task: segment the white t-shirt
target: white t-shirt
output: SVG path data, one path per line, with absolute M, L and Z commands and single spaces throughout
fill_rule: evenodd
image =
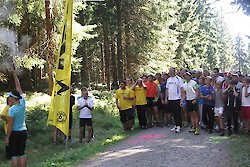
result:
M 186 94 L 186 100 L 194 100 L 196 97 L 196 89 L 198 89 L 198 85 L 196 81 L 192 80 L 190 80 L 187 84 L 187 82 L 183 84 L 183 89 L 185 90 Z
M 183 86 L 183 79 L 178 76 L 173 76 L 175 77 L 171 77 L 167 79 L 166 87 L 168 90 L 168 100 L 177 100 L 181 99 L 181 90 L 180 90 Z
M 216 79 L 216 82 L 223 82 L 224 81 L 224 77 L 220 76 L 219 75 Z
M 250 106 L 250 96 L 246 97 L 245 96 L 246 87 L 243 87 L 242 90 L 242 104 L 240 105 L 245 106 Z M 250 87 L 248 87 L 247 92 L 250 93 Z
M 91 97 L 89 97 L 86 99 L 85 100 L 82 96 L 81 98 L 79 98 L 77 102 L 77 106 L 81 107 L 85 105 L 86 103 L 90 108 L 94 107 L 94 103 Z M 85 107 L 80 110 L 79 118 L 92 118 L 92 112 L 89 108 Z

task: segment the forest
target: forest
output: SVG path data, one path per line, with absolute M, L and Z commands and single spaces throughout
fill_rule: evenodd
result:
M 135 78 L 144 74 L 166 71 L 171 66 L 190 69 L 211 69 L 218 66 L 222 71 L 241 71 L 247 75 L 250 67 L 250 45 L 244 42 L 241 36 L 235 38 L 231 36 L 220 12 L 214 9 L 209 0 L 152 0 L 119 0 L 91 1 L 79 0 L 74 2 L 72 77 L 73 84 L 79 86 L 96 87 L 100 85 L 108 90 L 117 86 L 118 81 L 128 76 Z M 43 90 L 48 88 L 49 95 L 52 90 L 56 58 L 58 54 L 58 48 L 64 5 L 62 0 L 47 0 L 43 1 L 31 0 L 0 0 L 0 84 L 1 90 L 10 90 L 13 86 L 10 73 L 13 59 L 19 67 L 19 73 L 24 90 Z M 243 9 L 247 15 L 250 9 L 242 3 Z M 239 1 L 235 0 L 232 5 L 236 5 Z

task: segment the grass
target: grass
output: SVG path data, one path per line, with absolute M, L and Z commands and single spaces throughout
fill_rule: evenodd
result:
M 237 135 L 227 136 L 212 136 L 209 138 L 209 142 L 216 144 L 221 142 L 224 140 L 229 140 L 230 142 L 231 149 L 232 155 L 232 160 L 235 166 L 240 167 L 250 167 L 250 135 L 242 134 L 241 133 Z
M 79 122 L 78 117 L 78 112 L 74 110 L 73 130 L 72 134 L 74 142 L 69 144 L 67 158 L 65 156 L 65 142 L 58 145 L 53 145 L 52 132 L 52 127 L 47 125 L 47 119 L 50 97 L 45 94 L 39 93 L 30 93 L 26 95 L 27 107 L 27 113 L 26 122 L 28 129 L 28 136 L 26 152 L 28 159 L 28 166 L 39 166 L 43 167 L 60 166 L 74 166 L 80 163 L 85 159 L 97 153 L 105 150 L 106 148 L 115 143 L 126 138 L 135 132 L 123 133 L 118 113 L 116 109 L 113 97 L 113 92 L 101 91 L 93 91 L 91 92 L 95 99 L 95 108 L 93 112 L 94 118 L 93 117 L 95 140 L 89 143 L 78 143 L 78 126 Z M 4 146 L 1 141 L 0 148 L 0 166 L 10 166 L 10 162 L 4 159 Z M 3 132 L 2 121 L 0 121 L 0 137 L 2 140 L 4 135 Z M 1 106 L 4 106 L 5 101 L 2 97 L 0 100 Z
M 216 144 L 220 143 L 222 140 L 229 140 L 229 137 L 227 136 L 211 136 L 209 139 L 210 142 Z
M 250 135 L 242 134 L 238 134 L 240 135 L 233 135 L 231 138 L 231 148 L 233 155 L 233 159 L 236 165 L 240 167 L 250 167 Z

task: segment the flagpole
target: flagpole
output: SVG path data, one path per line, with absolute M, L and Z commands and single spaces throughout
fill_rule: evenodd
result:
M 67 160 L 68 156 L 68 137 L 67 135 L 66 140 L 65 153 L 65 157 Z

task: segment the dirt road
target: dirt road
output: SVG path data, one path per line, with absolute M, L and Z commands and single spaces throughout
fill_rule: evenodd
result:
M 170 128 L 164 127 L 162 128 L 154 128 L 143 130 L 126 140 L 110 148 L 106 151 L 97 155 L 94 157 L 84 162 L 78 167 L 235 167 L 236 165 L 232 164 L 231 158 L 230 143 L 227 137 L 218 137 L 218 134 L 209 134 L 201 130 L 201 134 L 196 136 L 188 132 L 188 129 L 182 129 L 181 133 L 170 132 Z

